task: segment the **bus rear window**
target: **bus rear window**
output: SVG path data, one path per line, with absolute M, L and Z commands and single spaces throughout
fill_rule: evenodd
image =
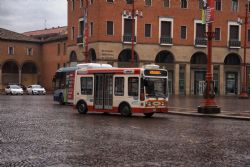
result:
M 129 77 L 128 80 L 128 95 L 131 96 L 138 96 L 139 85 L 139 81 L 138 77 Z
M 81 94 L 86 95 L 92 95 L 93 91 L 93 78 L 91 77 L 81 77 Z

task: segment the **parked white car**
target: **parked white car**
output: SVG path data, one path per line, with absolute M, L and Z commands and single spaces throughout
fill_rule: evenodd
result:
M 16 85 L 8 85 L 7 87 L 6 85 L 5 92 L 7 96 L 8 94 L 15 95 L 20 95 L 18 94 L 23 95 L 23 90 L 20 86 Z
M 41 94 L 45 95 L 46 93 L 45 87 L 44 89 L 41 85 L 29 85 L 27 88 L 27 94 L 34 94 L 32 95 L 39 94 L 37 95 Z

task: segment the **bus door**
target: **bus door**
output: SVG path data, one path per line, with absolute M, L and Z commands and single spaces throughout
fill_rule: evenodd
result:
M 96 74 L 95 77 L 95 85 L 94 102 L 94 108 L 97 109 L 112 109 L 113 103 L 113 74 Z

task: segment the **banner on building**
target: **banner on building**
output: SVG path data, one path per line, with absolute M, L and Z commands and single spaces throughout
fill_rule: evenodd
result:
M 214 22 L 214 0 L 203 0 L 202 17 L 202 24 L 208 24 Z
M 206 14 L 206 22 L 207 24 L 210 23 L 214 22 L 214 0 L 208 0 Z

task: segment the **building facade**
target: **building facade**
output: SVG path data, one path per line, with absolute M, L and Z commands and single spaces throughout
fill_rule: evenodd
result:
M 134 48 L 135 54 L 134 58 L 135 66 L 141 66 L 148 63 L 154 63 L 158 64 L 169 71 L 169 87 L 170 93 L 178 95 L 182 94 L 189 95 L 202 95 L 206 71 L 207 57 L 207 50 L 206 25 L 202 24 L 201 12 L 202 6 L 202 0 L 135 0 L 134 5 L 135 12 L 134 23 L 134 27 L 135 43 Z M 132 1 L 127 0 L 89 0 L 88 7 L 85 0 L 68 0 L 68 43 L 67 54 L 70 62 L 85 62 L 84 49 L 86 45 L 84 38 L 84 31 L 88 25 L 88 61 L 111 63 L 114 66 L 122 67 L 131 65 L 132 23 Z M 237 22 L 239 16 L 244 19 L 246 6 L 247 4 L 249 13 L 249 0 L 215 0 L 215 20 L 213 24 L 213 29 L 215 36 L 213 40 L 212 61 L 212 68 L 217 94 L 222 95 L 236 95 L 240 93 L 242 83 L 242 71 L 244 44 L 244 25 Z M 247 40 L 246 63 L 250 63 L 249 51 L 250 33 L 248 33 Z M 250 32 L 249 25 L 246 31 Z
M 56 70 L 63 66 L 67 66 L 68 59 L 66 55 L 67 29 L 66 27 L 59 27 L 55 28 L 42 30 L 29 32 L 22 34 L 0 28 L 0 90 L 4 88 L 7 84 L 21 84 L 27 86 L 31 84 L 40 84 L 44 86 L 48 91 L 53 90 L 52 80 Z

